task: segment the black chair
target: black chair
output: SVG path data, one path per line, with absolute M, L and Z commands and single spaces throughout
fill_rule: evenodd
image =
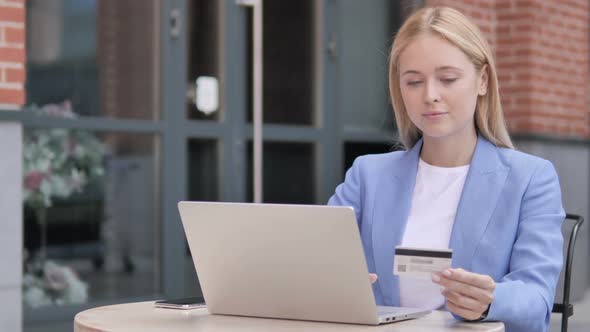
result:
M 564 273 L 563 286 L 564 284 L 563 293 L 563 301 L 560 303 L 556 301 L 551 312 L 562 314 L 561 325 L 561 332 L 567 332 L 568 324 L 568 320 L 574 313 L 573 305 L 569 301 L 570 296 L 571 276 L 574 254 L 575 244 L 579 229 L 584 220 L 581 216 L 572 214 L 566 214 L 565 223 L 573 223 L 573 224 L 569 238 L 567 241 L 567 255 L 565 258 Z

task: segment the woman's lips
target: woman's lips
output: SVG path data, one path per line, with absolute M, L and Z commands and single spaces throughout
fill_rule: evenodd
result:
M 428 113 L 423 114 L 423 115 L 425 118 L 433 120 L 442 118 L 443 117 L 449 113 L 447 112 L 430 112 Z

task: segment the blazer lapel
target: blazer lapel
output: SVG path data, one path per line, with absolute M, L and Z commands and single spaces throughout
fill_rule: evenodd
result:
M 496 147 L 484 138 L 480 136 L 477 143 L 458 207 L 451 235 L 450 246 L 453 251 L 452 266 L 471 270 L 472 259 L 476 248 L 491 218 L 508 174 L 509 170 L 501 161 Z
M 393 275 L 393 261 L 395 244 L 401 243 L 410 208 L 416 178 L 419 154 L 422 146 L 422 139 L 401 157 L 399 165 L 395 165 L 395 172 L 390 179 L 385 179 L 378 188 L 375 197 L 372 220 L 374 224 L 372 229 L 373 254 L 376 271 L 379 277 L 378 282 L 385 305 L 398 305 L 399 301 L 398 289 L 399 285 L 398 277 Z

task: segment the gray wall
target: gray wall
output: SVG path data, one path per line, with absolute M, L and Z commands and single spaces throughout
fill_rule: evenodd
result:
M 0 331 L 20 331 L 22 326 L 21 292 L 22 276 L 22 167 L 22 130 L 20 124 L 6 122 L 0 124 L 0 171 L 0 183 L 2 187 L 0 191 L 0 261 L 2 265 L 0 276 L 0 325 Z
M 555 167 L 559 176 L 562 192 L 562 197 L 565 210 L 569 213 L 578 214 L 585 218 L 585 223 L 581 229 L 576 244 L 572 277 L 571 299 L 575 301 L 583 297 L 584 291 L 590 282 L 589 265 L 587 257 L 590 252 L 589 216 L 590 162 L 590 148 L 588 144 L 572 141 L 552 141 L 543 139 L 527 138 L 515 139 L 515 146 L 521 151 L 528 153 L 550 160 Z M 561 296 L 562 292 L 557 292 L 558 300 Z M 560 280 L 559 290 L 562 288 Z

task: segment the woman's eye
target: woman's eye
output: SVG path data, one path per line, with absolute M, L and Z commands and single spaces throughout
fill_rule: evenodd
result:
M 451 84 L 457 80 L 457 78 L 445 78 L 440 80 L 445 84 Z
M 417 81 L 408 81 L 407 84 L 409 86 L 415 86 L 423 82 L 421 81 L 415 80 Z

